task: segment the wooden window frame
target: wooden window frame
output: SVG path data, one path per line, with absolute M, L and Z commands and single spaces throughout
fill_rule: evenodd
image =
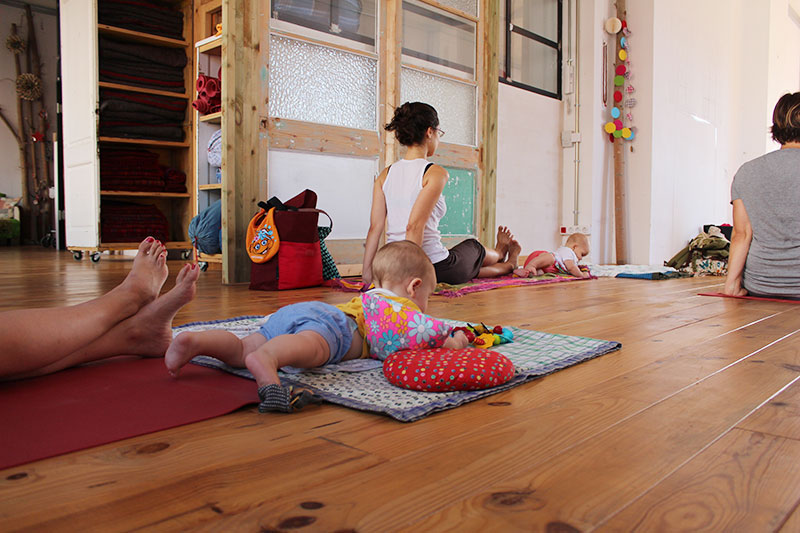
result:
M 504 38 L 505 40 L 504 75 L 499 76 L 499 82 L 560 100 L 562 99 L 562 62 L 563 32 L 563 0 L 556 0 L 558 4 L 557 25 L 557 42 L 523 28 L 514 25 L 511 21 L 511 9 L 513 0 L 499 0 L 505 2 Z M 523 83 L 510 78 L 511 64 L 511 37 L 512 33 L 537 42 L 554 49 L 557 51 L 557 70 L 556 74 L 557 86 L 557 91 L 554 93 L 541 88 Z

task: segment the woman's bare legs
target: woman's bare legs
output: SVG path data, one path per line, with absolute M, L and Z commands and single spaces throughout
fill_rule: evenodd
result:
M 78 349 L 44 366 L 11 376 L 14 379 L 43 375 L 84 363 L 95 361 L 119 355 L 136 355 L 150 357 L 160 357 L 164 355 L 172 340 L 172 321 L 176 313 L 194 297 L 197 279 L 200 271 L 199 266 L 186 264 L 177 276 L 175 287 L 168 292 L 147 304 L 132 316 L 120 322 L 84 347 Z
M 486 266 L 481 267 L 478 276 L 480 278 L 486 278 L 497 277 L 509 274 L 515 269 L 517 268 L 518 259 L 521 252 L 521 247 L 517 241 L 512 238 L 508 247 L 508 256 L 507 260 Z
M 0 337 L 3 341 L 3 349 L 0 358 L 0 377 L 18 375 L 47 367 L 94 341 L 156 299 L 167 276 L 166 252 L 162 244 L 149 237 L 140 244 L 131 272 L 122 283 L 101 297 L 75 306 L 44 309 L 14 310 L 0 313 Z

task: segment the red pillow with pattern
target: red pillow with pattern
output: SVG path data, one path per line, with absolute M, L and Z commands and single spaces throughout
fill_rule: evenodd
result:
M 383 366 L 383 373 L 389 382 L 397 387 L 426 392 L 468 391 L 491 388 L 509 381 L 514 375 L 514 365 L 507 357 L 494 351 L 469 347 L 459 350 L 442 348 L 407 350 L 396 351 L 385 359 Z

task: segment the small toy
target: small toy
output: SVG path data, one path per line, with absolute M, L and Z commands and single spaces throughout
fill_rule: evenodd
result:
M 452 330 L 451 335 L 455 334 L 456 331 L 463 331 L 469 343 L 478 348 L 489 348 L 493 346 L 508 343 L 513 341 L 513 333 L 509 328 L 505 328 L 499 325 L 490 328 L 482 323 L 475 325 L 467 323 L 466 326 L 457 327 Z

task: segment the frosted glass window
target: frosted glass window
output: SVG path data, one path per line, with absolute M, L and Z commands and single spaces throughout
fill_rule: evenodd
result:
M 475 71 L 476 24 L 471 21 L 421 3 L 410 0 L 405 0 L 403 4 L 403 50 L 404 60 L 411 58 L 420 65 L 445 71 L 457 75 L 474 79 Z
M 558 89 L 558 53 L 556 49 L 516 34 L 511 33 L 511 67 L 509 76 L 512 80 L 531 86 L 539 88 L 551 93 L 556 93 Z
M 516 26 L 528 31 L 539 35 L 554 42 L 558 41 L 558 0 L 518 0 L 512 2 L 510 22 Z
M 376 131 L 377 61 L 371 58 L 305 42 L 272 35 L 270 47 L 270 89 L 269 116 Z
M 307 188 L 314 190 L 318 196 L 317 207 L 327 212 L 334 221 L 333 230 L 328 239 L 364 239 L 368 231 L 373 182 L 378 171 L 376 158 L 361 158 L 293 151 L 269 150 L 269 164 L 268 197 L 276 196 L 284 202 Z M 328 226 L 328 218 L 320 214 L 319 226 Z
M 272 18 L 339 37 L 363 43 L 371 46 L 375 45 L 376 19 L 376 0 L 271 0 L 271 14 Z
M 438 3 L 445 6 L 457 9 L 474 16 L 477 16 L 477 0 L 438 0 Z M 501 5 L 506 0 L 500 0 Z
M 445 78 L 432 75 L 408 68 L 403 68 L 401 72 L 401 102 L 408 102 L 420 101 L 432 105 L 437 111 L 440 121 L 440 128 L 446 132 L 444 142 L 474 146 L 476 135 L 476 87 L 465 83 L 461 83 Z

